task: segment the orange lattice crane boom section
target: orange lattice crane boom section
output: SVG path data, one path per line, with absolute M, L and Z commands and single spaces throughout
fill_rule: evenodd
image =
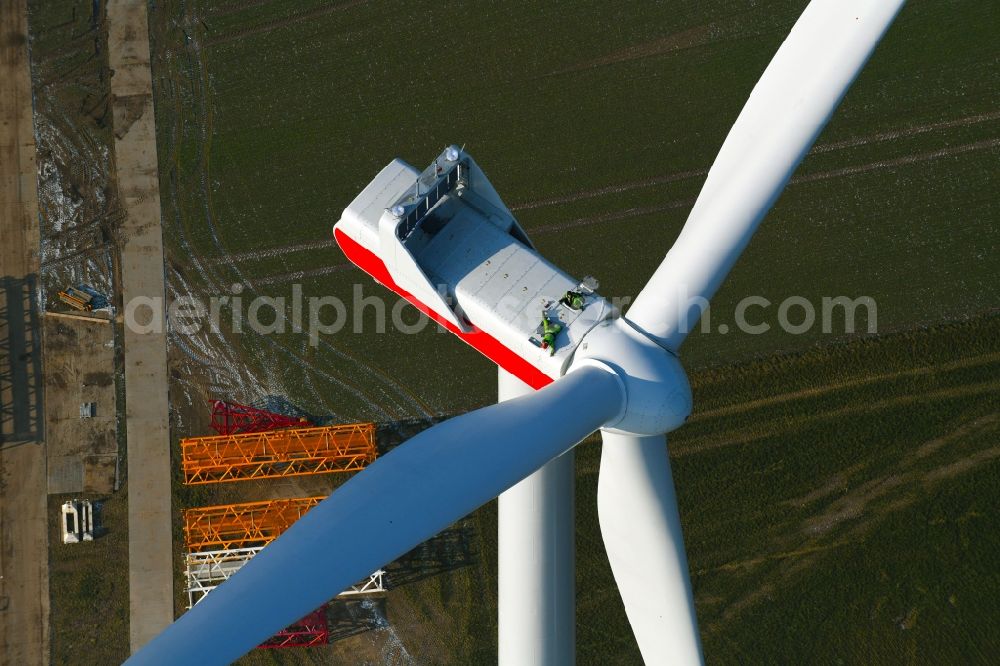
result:
M 265 432 L 186 438 L 181 440 L 183 480 L 188 485 L 241 480 L 294 476 L 333 472 L 347 472 L 361 470 L 376 459 L 375 426 L 371 422 L 321 427 L 293 428 Z
M 309 510 L 325 498 L 320 496 L 303 498 L 283 499 L 236 504 L 192 508 L 184 511 L 184 532 L 187 549 L 191 552 L 226 550 L 263 546 L 276 538 Z

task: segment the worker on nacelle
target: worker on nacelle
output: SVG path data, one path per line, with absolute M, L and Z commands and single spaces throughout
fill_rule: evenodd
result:
M 542 341 L 542 349 L 548 349 L 551 357 L 555 352 L 555 342 L 556 336 L 562 331 L 562 326 L 558 323 L 553 323 L 549 318 L 547 314 L 543 314 L 542 323 L 543 334 Z

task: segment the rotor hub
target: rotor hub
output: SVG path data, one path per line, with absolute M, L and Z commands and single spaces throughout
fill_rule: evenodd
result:
M 623 391 L 623 406 L 618 419 L 608 424 L 605 430 L 638 435 L 652 435 L 670 432 L 683 424 L 692 411 L 692 396 L 687 376 L 678 358 L 636 329 L 625 318 L 615 318 L 597 325 L 585 337 L 577 349 L 569 371 L 588 365 L 597 365 L 617 376 Z

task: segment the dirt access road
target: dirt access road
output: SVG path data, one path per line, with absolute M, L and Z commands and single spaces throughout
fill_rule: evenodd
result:
M 49 663 L 49 616 L 46 459 L 42 430 L 40 331 L 36 298 L 39 252 L 36 169 L 28 56 L 26 2 L 10 0 L 0 3 L 0 281 L 0 404 L 0 510 L 0 662 L 25 665 Z
M 161 327 L 147 332 L 135 330 L 126 323 L 124 334 L 129 526 L 130 644 L 133 653 L 173 622 L 173 596 L 169 418 L 163 251 L 146 0 L 112 0 L 107 4 L 109 64 L 113 72 L 111 82 L 118 189 L 126 214 L 122 227 L 126 240 L 122 248 L 122 285 L 126 316 L 129 303 L 139 298 L 156 299 L 157 314 L 145 307 L 136 311 L 136 323 L 145 326 L 158 314 Z

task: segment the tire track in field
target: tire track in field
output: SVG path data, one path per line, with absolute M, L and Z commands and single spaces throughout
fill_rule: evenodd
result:
M 945 400 L 955 398 L 963 398 L 996 393 L 1000 387 L 997 381 L 988 381 L 964 386 L 953 387 L 932 391 L 909 394 L 883 400 L 848 406 L 811 415 L 783 421 L 778 425 L 778 429 L 773 429 L 771 424 L 759 424 L 755 427 L 735 429 L 718 434 L 703 436 L 679 437 L 674 439 L 672 449 L 676 457 L 682 457 L 737 445 L 744 445 L 794 429 L 800 429 L 817 422 L 843 418 L 859 414 L 875 412 L 933 400 Z
M 657 39 L 639 44 L 634 44 L 591 60 L 564 67 L 546 74 L 543 78 L 581 72 L 608 66 L 654 57 L 709 44 L 723 36 L 726 31 L 717 24 L 709 23 L 685 29 Z M 735 20 L 730 19 L 730 27 L 735 24 Z
M 246 390 L 264 385 L 232 352 L 232 346 L 220 331 L 215 331 L 217 339 L 200 341 L 198 354 L 187 340 L 179 340 L 180 334 L 171 332 L 171 340 L 186 357 L 210 374 L 211 385 L 207 388 L 222 395 L 232 395 L 236 386 Z M 180 209 L 175 195 L 180 186 L 175 180 L 175 174 L 179 171 L 177 142 L 168 140 L 176 167 L 171 173 L 173 185 L 169 190 L 170 200 L 173 207 L 175 220 L 172 226 L 186 256 L 197 273 L 214 293 L 225 293 L 218 283 L 216 273 L 205 265 L 200 254 L 195 250 L 188 237 L 187 230 L 180 217 Z M 192 293 L 175 270 L 168 286 L 172 299 Z M 178 124 L 183 116 L 178 97 L 174 111 Z M 206 362 L 206 358 L 212 358 L 212 362 Z
M 724 604 L 704 626 L 707 633 L 716 633 L 751 607 L 771 596 L 779 586 L 789 586 L 820 563 L 820 557 L 828 551 L 864 541 L 883 520 L 912 506 L 920 497 L 932 492 L 937 485 L 1000 458 L 1000 445 L 982 448 L 971 454 L 964 453 L 925 469 L 917 467 L 921 451 L 935 452 L 966 437 L 995 431 L 998 418 L 995 413 L 963 423 L 941 436 L 923 443 L 914 454 L 900 457 L 893 468 L 875 478 L 849 485 L 844 472 L 836 472 L 825 485 L 837 487 L 837 495 L 802 520 L 791 513 L 778 518 L 780 531 L 760 555 L 727 562 L 692 572 L 696 576 L 719 572 L 731 575 L 753 575 L 766 582 L 726 605 L 723 597 L 712 598 L 711 604 Z M 756 574 L 751 572 L 762 567 L 773 567 Z M 781 504 L 803 507 L 792 500 Z
M 966 127 L 985 122 L 1000 119 L 1000 110 L 951 120 L 906 127 L 840 141 L 815 145 L 810 153 L 821 154 L 861 146 L 915 136 L 930 132 L 961 127 Z M 627 183 L 616 184 L 594 189 L 585 190 L 554 197 L 518 203 L 511 206 L 510 211 L 529 210 L 554 205 L 561 205 L 598 197 L 657 186 L 691 178 L 707 176 L 709 168 L 702 168 L 653 177 Z
M 184 223 L 178 219 L 174 226 L 179 237 L 180 242 L 196 271 L 207 282 L 209 287 L 217 293 L 225 293 L 219 284 L 215 272 L 207 269 L 202 263 L 200 255 L 195 251 L 188 239 Z M 221 337 L 216 344 L 209 342 L 198 346 L 210 349 L 217 355 L 221 354 L 224 358 L 222 363 L 217 362 L 208 366 L 218 372 L 241 373 L 245 365 L 229 353 L 229 343 Z M 371 405 L 382 418 L 392 418 L 379 404 L 361 393 L 360 389 L 326 373 L 321 373 L 332 385 L 341 387 L 365 404 Z M 249 381 L 242 377 L 230 377 L 235 382 L 227 387 L 230 392 L 234 386 L 259 386 L 260 382 L 253 378 Z M 198 354 L 192 355 L 190 345 L 179 344 L 178 348 L 187 353 L 195 361 L 204 361 Z M 180 210 L 176 197 L 177 185 L 171 188 L 171 198 L 176 212 Z M 322 404 L 327 404 L 322 395 L 318 394 L 312 397 Z M 170 286 L 175 296 L 178 283 L 175 279 Z M 225 381 L 225 377 L 220 378 L 217 373 L 214 379 L 216 384 Z M 201 122 L 199 129 L 205 137 L 205 123 Z M 176 107 L 175 112 L 178 119 L 182 117 L 181 110 Z M 262 368 L 267 373 L 273 375 L 270 368 Z M 278 353 L 288 354 L 287 350 L 279 349 Z M 172 334 L 175 344 L 178 336 Z M 275 347 L 272 340 L 265 341 Z M 197 67 L 192 64 L 192 70 Z M 176 148 L 174 150 L 176 162 Z
M 596 216 L 579 218 L 566 222 L 543 225 L 525 229 L 532 236 L 545 235 L 579 227 L 589 226 L 651 214 L 661 213 L 681 208 L 691 208 L 697 199 L 691 198 L 674 200 L 660 205 L 627 208 Z
M 779 14 L 763 14 L 755 8 L 734 11 L 724 19 L 682 29 L 676 32 L 648 41 L 627 46 L 601 56 L 563 67 L 537 78 L 546 78 L 589 71 L 605 67 L 647 59 L 709 45 L 717 42 L 750 39 L 762 39 L 769 35 L 786 36 L 796 16 L 783 17 Z
M 995 427 L 1000 418 L 1000 414 L 994 413 L 964 423 L 948 433 L 925 442 L 913 451 L 908 461 L 916 461 L 935 454 L 943 448 L 971 434 L 976 434 L 987 428 Z M 801 496 L 785 500 L 780 504 L 794 508 L 802 508 L 828 497 L 844 498 L 843 489 L 847 487 L 851 477 L 865 470 L 866 464 L 858 463 L 836 473 L 830 477 L 819 487 Z M 807 532 L 827 531 L 832 527 L 831 520 L 811 520 L 807 528 Z M 942 473 L 950 469 L 951 465 L 939 468 L 927 474 L 931 481 L 941 477 Z
M 213 331 L 217 340 L 208 339 L 208 328 L 202 340 L 192 336 L 183 336 L 175 330 L 168 332 L 172 350 L 178 350 L 186 362 L 181 369 L 181 376 L 172 380 L 183 384 L 181 391 L 186 394 L 197 394 L 202 384 L 209 395 L 233 397 L 238 389 L 250 391 L 252 387 L 258 387 L 262 384 L 233 353 L 233 348 L 218 330 Z M 177 194 L 182 185 L 176 180 L 180 172 L 178 135 L 183 114 L 182 104 L 187 102 L 180 93 L 171 92 L 175 120 L 172 125 L 159 128 L 165 135 L 165 141 L 173 167 L 168 173 L 172 185 L 164 190 L 171 211 L 162 215 L 164 228 L 171 230 L 182 251 L 197 275 L 201 277 L 212 291 L 219 293 L 220 287 L 204 264 L 201 255 L 194 250 L 182 219 Z M 179 297 L 194 295 L 193 290 L 171 261 L 167 261 L 168 278 L 166 282 L 169 300 L 176 302 Z M 165 68 L 180 68 L 169 61 L 164 64 Z M 244 396 L 236 396 L 244 402 L 253 402 Z M 205 377 L 204 381 L 195 380 L 196 375 Z M 184 72 L 176 74 L 178 80 Z M 183 85 L 170 90 L 183 89 Z
M 619 183 L 552 197 L 513 204 L 509 209 L 513 212 L 562 205 L 707 176 L 708 168 L 678 172 L 625 183 Z M 968 126 L 1000 119 L 1000 110 L 951 120 L 900 128 L 864 136 L 814 146 L 811 153 L 820 154 L 948 129 Z M 788 184 L 821 180 L 895 166 L 902 166 L 921 161 L 992 147 L 994 139 L 896 159 L 793 177 Z M 660 213 L 693 205 L 696 198 L 686 198 L 652 206 L 634 207 L 560 223 L 544 225 L 527 230 L 534 234 L 545 234 L 644 215 Z M 299 252 L 336 247 L 336 241 L 332 238 L 279 247 L 229 254 L 232 261 L 245 261 L 282 256 Z M 258 279 L 258 283 L 268 285 L 301 278 L 326 275 L 351 268 L 350 264 L 339 263 L 322 269 L 297 271 Z
M 793 177 L 788 183 L 788 187 L 798 184 L 825 180 L 915 164 L 977 151 L 1000 147 L 1000 137 L 896 158 Z M 693 206 L 696 199 L 689 198 L 674 200 L 660 205 L 631 208 L 596 216 L 579 218 L 566 222 L 525 228 L 530 235 L 542 235 L 650 214 L 660 213 L 679 208 Z
M 281 0 L 236 0 L 235 4 L 229 5 L 222 3 L 204 8 L 205 15 L 214 18 L 218 18 L 240 12 L 249 9 L 261 7 Z
M 382 400 L 374 400 L 368 397 L 365 389 L 339 373 L 326 372 L 308 363 L 293 352 L 264 335 L 256 339 L 308 372 L 313 372 L 333 385 L 345 390 L 361 402 L 374 410 L 384 419 L 395 420 L 401 415 L 410 416 L 414 414 L 388 392 L 387 387 L 393 391 L 425 418 L 432 416 L 432 410 L 420 398 L 404 387 L 396 383 L 383 372 L 365 364 L 325 342 L 321 341 L 320 346 L 359 369 L 376 381 L 368 389 L 381 395 Z M 203 169 L 200 178 L 205 208 L 206 224 L 213 243 L 223 256 L 212 259 L 213 265 L 218 265 L 218 260 L 226 261 L 227 257 L 216 230 L 209 200 L 210 194 L 207 178 L 209 157 L 208 132 L 210 121 L 204 104 L 206 80 L 203 64 L 197 54 L 199 47 L 197 39 L 192 37 L 190 44 L 189 57 L 194 53 L 192 60 L 192 74 L 198 79 L 192 82 L 201 88 L 202 93 L 197 101 L 201 115 L 198 129 L 201 135 Z M 206 266 L 187 239 L 183 223 L 178 222 L 177 230 L 194 266 L 216 293 L 224 293 L 218 284 L 221 277 L 215 269 Z M 249 290 L 246 296 L 253 296 L 254 285 L 235 264 L 229 263 L 227 267 L 232 269 Z M 386 404 L 396 405 L 391 414 L 382 406 Z M 323 404 L 328 404 L 322 394 L 313 397 Z M 273 368 L 265 368 L 270 375 L 277 375 Z
M 256 280 L 257 285 L 263 286 L 286 283 L 292 281 L 298 281 L 308 278 L 320 277 L 357 268 L 354 264 L 346 262 L 340 262 L 325 267 L 314 269 L 297 271 L 284 274 L 270 276 Z
M 598 197 L 677 182 L 686 179 L 706 176 L 709 169 L 697 169 L 644 179 L 627 183 L 616 184 L 594 189 L 543 199 L 515 204 L 509 208 L 513 212 L 528 210 L 555 205 L 561 205 Z
M 934 364 L 887 373 L 846 380 L 829 384 L 788 392 L 717 408 L 699 411 L 692 414 L 686 423 L 692 423 L 751 411 L 797 400 L 819 396 L 849 388 L 853 388 L 886 381 L 891 381 L 907 377 L 913 377 L 984 365 L 1000 361 L 1000 351 L 974 356 L 961 358 L 944 364 Z
M 695 575 L 703 575 L 707 573 L 723 571 L 728 572 L 738 572 L 756 567 L 763 564 L 811 555 L 838 548 L 853 543 L 845 540 L 841 540 L 832 543 L 820 545 L 811 545 L 787 551 L 773 552 L 741 560 L 731 561 L 712 567 L 696 571 Z
M 278 342 L 263 335 L 251 340 L 265 344 L 291 362 L 310 372 L 317 374 L 331 384 L 347 391 L 360 401 L 376 411 L 384 419 L 395 420 L 399 418 L 400 412 L 392 413 L 386 410 L 386 403 L 393 404 L 405 416 L 413 414 L 381 386 L 370 387 L 383 397 L 384 402 L 369 399 L 366 389 L 340 372 L 335 373 L 321 370 Z M 209 157 L 209 141 L 208 136 L 210 120 L 204 116 L 200 125 L 204 165 L 201 175 L 206 224 L 213 242 L 218 250 L 225 265 L 232 269 L 247 289 L 246 297 L 257 295 L 254 283 L 247 277 L 236 263 L 229 261 L 216 229 L 210 201 L 211 196 L 207 180 Z M 320 341 L 320 346 L 332 352 L 336 356 L 367 372 L 369 376 L 391 388 L 429 417 L 430 411 L 421 400 L 406 389 L 396 384 L 384 374 L 348 355 L 328 343 Z M 321 393 L 312 396 L 329 411 L 329 404 Z M 281 375 L 272 367 L 264 367 L 265 372 L 273 377 Z M 203 114 L 207 113 L 207 109 L 201 105 Z
M 285 18 L 277 19 L 205 40 L 204 47 L 210 47 L 254 35 L 264 33 L 302 21 L 316 18 L 329 14 L 354 8 L 368 3 L 369 0 L 349 0 L 338 4 L 295 13 Z
M 825 180 L 903 166 L 1000 147 L 1000 137 L 896 158 L 793 177 L 789 182 L 788 186 Z M 647 215 L 656 214 L 693 206 L 696 198 L 685 198 L 651 206 L 633 207 L 593 216 L 578 218 L 570 221 L 537 226 L 525 229 L 533 236 L 539 236 Z M 697 172 L 685 172 L 634 183 L 612 186 L 582 193 L 511 207 L 512 211 L 541 206 L 568 203 L 613 193 L 617 193 L 697 176 L 704 175 L 707 171 Z M 296 279 L 325 275 L 351 269 L 351 264 L 341 263 L 322 268 L 269 276 L 258 280 L 260 284 L 274 284 Z M 332 244 L 325 242 L 275 249 L 275 256 Z
M 820 154 L 843 149 L 850 148 L 903 138 L 907 138 L 930 132 L 961 127 L 965 127 L 994 120 L 1000 120 L 1000 110 L 988 112 L 956 119 L 890 130 L 863 137 L 857 137 L 839 141 L 816 145 L 810 152 Z
M 227 258 L 233 261 L 241 261 L 276 257 L 296 252 L 334 248 L 337 247 L 336 239 L 332 238 L 307 242 L 293 245 L 234 253 L 227 254 Z
M 852 166 L 811 174 L 794 177 L 790 180 L 790 184 L 805 183 L 851 175 L 855 175 L 872 171 L 909 165 L 921 162 L 959 155 L 970 152 L 988 149 L 1000 146 L 1000 138 L 994 138 L 975 142 L 902 157 L 888 160 L 882 160 L 864 165 Z

